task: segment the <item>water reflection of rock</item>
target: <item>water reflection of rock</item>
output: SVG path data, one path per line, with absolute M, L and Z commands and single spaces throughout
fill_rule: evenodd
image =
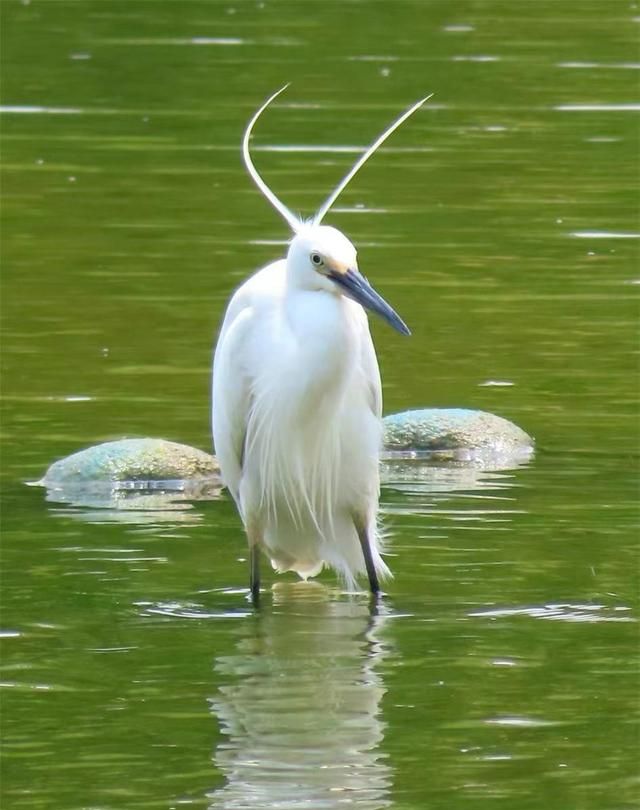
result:
M 157 482 L 155 487 L 148 482 L 139 488 L 132 482 L 121 482 L 116 485 L 94 482 L 66 488 L 47 488 L 46 501 L 59 506 L 51 508 L 54 514 L 88 523 L 122 523 L 134 525 L 161 524 L 194 524 L 203 521 L 203 514 L 193 506 L 199 501 L 220 498 L 222 489 L 219 481 L 201 480 L 203 481 Z
M 194 481 L 131 482 L 86 482 L 72 486 L 47 488 L 46 501 L 57 506 L 51 509 L 54 514 L 89 523 L 123 523 L 137 525 L 171 523 L 189 524 L 202 522 L 203 515 L 197 508 L 198 501 L 219 500 L 223 492 L 219 479 L 203 479 Z M 490 464 L 487 459 L 461 462 L 444 462 L 434 458 L 432 453 L 386 454 L 381 467 L 381 481 L 386 490 L 393 490 L 408 496 L 448 493 L 470 490 L 493 490 L 507 488 L 514 484 L 508 470 L 528 463 L 524 460 L 517 464 L 512 457 L 510 465 Z M 383 490 L 382 503 L 384 507 L 385 494 Z M 411 503 L 406 505 L 410 512 Z
M 137 525 L 199 523 L 203 517 L 194 504 L 220 498 L 223 491 L 215 460 L 212 456 L 194 448 L 159 439 L 141 439 L 107 442 L 81 451 L 52 464 L 41 481 L 31 484 L 46 487 L 46 501 L 63 506 L 51 510 L 56 514 L 89 523 L 121 523 Z M 407 412 L 407 415 L 437 414 L 422 420 L 393 422 L 396 441 L 421 438 L 425 443 L 432 433 L 445 443 L 444 438 L 455 439 L 460 420 L 453 419 L 452 414 L 471 414 L 488 438 L 486 443 L 455 448 L 442 447 L 426 450 L 386 449 L 382 455 L 381 476 L 384 485 L 410 496 L 473 489 L 499 488 L 499 472 L 513 469 L 530 461 L 533 453 L 533 445 L 515 441 L 489 441 L 493 435 L 481 417 L 497 423 L 511 425 L 497 417 L 479 412 L 434 409 L 430 411 Z M 526 436 L 518 427 L 512 426 L 514 434 Z M 443 426 L 449 425 L 449 433 L 442 434 Z
M 450 492 L 485 489 L 489 490 L 509 488 L 514 484 L 512 470 L 526 466 L 531 458 L 515 459 L 511 457 L 507 464 L 505 459 L 497 459 L 492 463 L 487 457 L 481 462 L 440 462 L 430 454 L 415 454 L 397 457 L 387 453 L 381 466 L 381 482 L 384 487 L 397 490 L 408 494 Z
M 225 737 L 214 754 L 215 763 L 226 777 L 226 785 L 210 793 L 211 808 L 265 808 L 337 808 L 345 806 L 376 810 L 390 806 L 391 771 L 380 748 L 384 727 L 380 717 L 380 702 L 385 690 L 376 666 L 385 653 L 377 634 L 384 616 L 372 616 L 367 602 L 336 599 L 327 589 L 316 583 L 280 583 L 273 588 L 273 608 L 243 625 L 235 654 L 216 659 L 216 669 L 226 681 L 210 704 Z

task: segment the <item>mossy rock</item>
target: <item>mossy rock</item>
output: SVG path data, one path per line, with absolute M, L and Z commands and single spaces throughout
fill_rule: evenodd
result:
M 219 466 L 214 456 L 193 447 L 161 439 L 139 438 L 105 442 L 80 451 L 53 463 L 47 470 L 43 478 L 39 483 L 50 488 L 65 488 L 71 486 L 89 486 L 103 483 L 128 485 L 132 488 L 144 488 L 156 483 L 169 488 L 179 488 L 180 482 L 219 477 Z
M 465 461 L 490 455 L 497 456 L 528 456 L 533 452 L 534 441 L 527 433 L 513 423 L 494 414 L 477 410 L 456 408 L 427 408 L 400 412 L 384 417 L 384 444 L 386 453 L 432 453 L 435 459 Z

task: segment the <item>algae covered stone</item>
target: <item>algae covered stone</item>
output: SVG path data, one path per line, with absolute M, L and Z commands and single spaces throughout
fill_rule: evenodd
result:
M 478 410 L 458 408 L 428 408 L 404 411 L 384 417 L 384 443 L 386 451 L 409 452 L 429 452 L 456 457 L 482 452 L 488 452 L 496 454 L 531 453 L 533 449 L 533 439 L 515 424 L 494 414 Z
M 48 487 L 64 487 L 70 485 L 84 485 L 106 483 L 113 484 L 129 482 L 142 486 L 147 482 L 178 482 L 219 476 L 219 467 L 214 456 L 196 448 L 162 439 L 140 438 L 136 439 L 125 439 L 102 443 L 80 451 L 55 462 L 49 467 L 40 483 Z

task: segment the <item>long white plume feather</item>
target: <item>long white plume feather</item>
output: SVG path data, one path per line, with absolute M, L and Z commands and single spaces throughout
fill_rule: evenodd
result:
M 334 203 L 340 194 L 363 165 L 395 130 L 427 101 L 433 96 L 433 92 L 431 94 L 415 103 L 392 123 L 370 146 L 364 153 L 325 201 L 313 218 L 313 225 L 319 225 Z
M 291 227 L 296 234 L 302 225 L 301 220 L 294 215 L 278 198 L 267 185 L 258 172 L 251 158 L 249 147 L 249 143 L 253 128 L 255 124 L 261 115 L 273 100 L 274 100 L 290 85 L 286 84 L 269 97 L 257 111 L 251 119 L 247 126 L 243 137 L 242 146 L 242 151 L 245 165 L 251 177 L 259 189 L 276 210 L 281 214 Z
M 270 189 L 257 170 L 250 155 L 249 143 L 254 126 L 264 111 L 290 84 L 287 83 L 268 98 L 251 118 L 245 130 L 242 143 L 242 151 L 245 165 L 250 175 L 260 191 L 287 222 L 295 233 L 299 232 L 304 223 L 289 210 Z M 417 102 L 396 119 L 392 123 L 368 148 L 331 193 L 312 219 L 312 225 L 319 225 L 338 197 L 358 171 L 396 129 L 428 100 L 432 97 L 433 93 Z

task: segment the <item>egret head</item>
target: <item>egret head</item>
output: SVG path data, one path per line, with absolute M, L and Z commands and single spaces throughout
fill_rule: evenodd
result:
M 294 276 L 295 285 L 309 289 L 319 289 L 337 292 L 332 276 L 346 273 L 350 269 L 357 269 L 357 255 L 356 248 L 342 232 L 330 226 L 310 224 L 302 225 L 291 241 L 287 259 L 290 274 Z
M 408 327 L 397 314 L 375 290 L 358 270 L 356 249 L 349 239 L 341 232 L 333 227 L 312 224 L 302 226 L 291 242 L 287 258 L 288 273 L 298 287 L 313 290 L 322 290 L 337 295 L 345 295 L 381 317 L 402 334 L 410 334 Z
M 355 247 L 341 232 L 334 228 L 320 224 L 340 194 L 361 167 L 382 144 L 404 121 L 424 104 L 431 96 L 421 99 L 400 116 L 370 145 L 321 206 L 309 224 L 305 222 L 291 212 L 270 189 L 257 171 L 250 155 L 249 144 L 253 127 L 265 109 L 289 85 L 285 85 L 264 102 L 249 122 L 244 134 L 242 148 L 245 165 L 256 185 L 273 206 L 289 224 L 295 235 L 291 242 L 288 255 L 288 267 L 295 277 L 295 283 L 308 289 L 326 290 L 338 294 L 346 295 L 372 311 L 380 315 L 391 325 L 403 334 L 410 334 L 407 326 L 358 271 Z

